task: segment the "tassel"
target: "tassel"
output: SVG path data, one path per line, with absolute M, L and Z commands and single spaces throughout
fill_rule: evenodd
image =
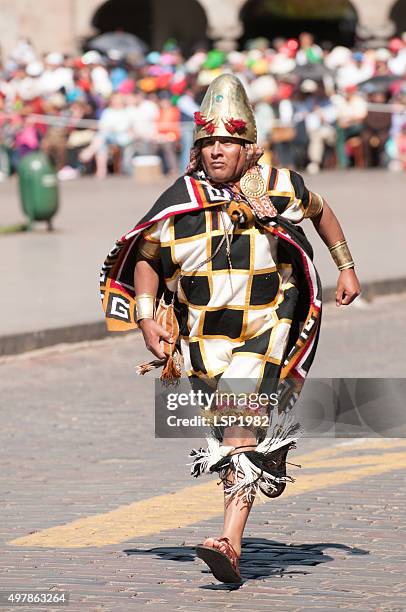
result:
M 234 134 L 236 133 L 240 135 L 244 133 L 246 130 L 246 121 L 242 119 L 235 119 L 231 118 L 227 120 L 223 120 L 223 122 L 227 130 L 230 134 Z
M 209 453 L 201 447 L 198 449 L 192 449 L 189 454 L 189 457 L 193 457 L 193 461 L 190 465 L 191 465 L 191 476 L 196 478 L 207 471 L 209 459 Z
M 207 122 L 205 128 L 204 128 L 208 134 L 212 135 L 214 133 L 215 129 L 215 125 L 213 121 L 214 120 L 211 120 Z
M 194 114 L 194 118 L 196 125 L 201 126 L 205 126 L 207 122 L 207 119 L 199 112 L 195 112 Z
M 161 360 L 157 359 L 149 362 L 145 362 L 137 366 L 136 367 L 136 371 L 137 375 L 143 375 L 147 373 L 148 372 L 163 366 L 164 365 L 166 360 Z
M 203 115 L 199 112 L 195 112 L 194 115 L 195 124 L 204 128 L 207 133 L 211 135 L 213 134 L 215 130 L 215 126 L 214 121 L 213 119 L 208 119 Z
M 167 360 L 161 375 L 160 379 L 165 385 L 178 384 L 181 376 L 181 364 L 179 352 L 176 349 L 173 354 L 168 356 Z
M 209 437 L 207 438 L 208 448 L 206 449 L 201 448 L 197 449 L 192 449 L 189 454 L 189 457 L 193 457 L 193 461 L 191 464 L 191 475 L 197 477 L 204 473 L 211 473 L 210 468 L 222 459 L 227 456 L 234 450 L 234 446 L 227 446 L 221 445 L 217 438 Z

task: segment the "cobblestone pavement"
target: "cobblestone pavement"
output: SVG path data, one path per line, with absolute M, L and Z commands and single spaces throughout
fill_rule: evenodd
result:
M 347 440 L 303 439 L 291 460 L 302 464 L 302 469 L 291 468 L 296 480 L 280 498 L 254 507 L 244 541 L 242 568 L 245 583 L 238 589 L 217 583 L 194 554 L 194 545 L 208 535 L 217 535 L 221 527 L 222 495 L 213 478 L 193 480 L 187 475 L 187 452 L 196 441 L 154 439 L 153 434 L 153 386 L 151 378 L 137 378 L 132 367 L 146 356 L 139 334 L 124 337 L 49 349 L 2 360 L 0 390 L 2 426 L 0 453 L 0 535 L 2 546 L 0 561 L 0 589 L 65 589 L 70 592 L 69 612 L 88 610 L 127 611 L 133 609 L 202 611 L 215 609 L 296 611 L 331 610 L 400 611 L 406 609 L 404 593 L 406 440 L 397 438 Z M 312 376 L 404 376 L 403 340 L 406 321 L 405 295 L 376 300 L 363 308 L 338 309 L 331 304 L 325 310 L 320 346 Z

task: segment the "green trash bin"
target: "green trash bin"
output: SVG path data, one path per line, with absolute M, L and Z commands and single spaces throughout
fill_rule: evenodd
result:
M 18 164 L 19 187 L 22 206 L 24 212 L 28 218 L 28 229 L 31 229 L 32 221 L 46 221 L 48 224 L 48 229 L 52 231 L 52 219 L 58 209 L 59 201 L 59 197 L 57 176 L 54 168 L 47 156 L 39 151 L 25 155 Z

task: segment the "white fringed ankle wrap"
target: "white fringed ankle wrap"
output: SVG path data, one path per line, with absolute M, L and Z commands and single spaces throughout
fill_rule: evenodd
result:
M 207 437 L 207 448 L 192 449 L 189 456 L 193 458 L 191 465 L 191 476 L 198 477 L 204 473 L 210 474 L 216 471 L 223 482 L 225 495 L 241 495 L 243 500 L 250 503 L 257 494 L 262 500 L 261 486 L 265 489 L 276 491 L 282 482 L 294 482 L 293 478 L 287 475 L 274 475 L 272 467 L 284 452 L 294 448 L 300 434 L 300 426 L 296 419 L 295 410 L 287 410 L 280 413 L 274 409 L 269 416 L 268 436 L 256 446 L 255 451 L 248 451 L 235 452 L 235 446 L 223 446 L 218 439 L 213 436 Z

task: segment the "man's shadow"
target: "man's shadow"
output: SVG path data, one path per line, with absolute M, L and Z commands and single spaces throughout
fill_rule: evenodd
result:
M 366 555 L 369 551 L 337 543 L 295 544 L 287 544 L 262 538 L 244 538 L 242 546 L 242 556 L 240 564 L 241 575 L 245 581 L 255 579 L 277 576 L 300 574 L 307 575 L 309 571 L 297 569 L 289 569 L 300 566 L 308 567 L 331 561 L 335 558 L 323 552 L 327 549 L 334 549 L 341 550 L 353 555 L 359 554 Z M 178 547 L 159 547 L 146 550 L 136 549 L 128 549 L 123 551 L 129 555 L 156 555 L 162 559 L 181 562 L 193 562 L 196 556 L 194 547 L 186 546 Z M 229 590 L 238 588 L 242 585 L 209 584 L 200 588 L 216 590 L 225 589 Z M 203 572 L 212 575 L 207 567 Z

